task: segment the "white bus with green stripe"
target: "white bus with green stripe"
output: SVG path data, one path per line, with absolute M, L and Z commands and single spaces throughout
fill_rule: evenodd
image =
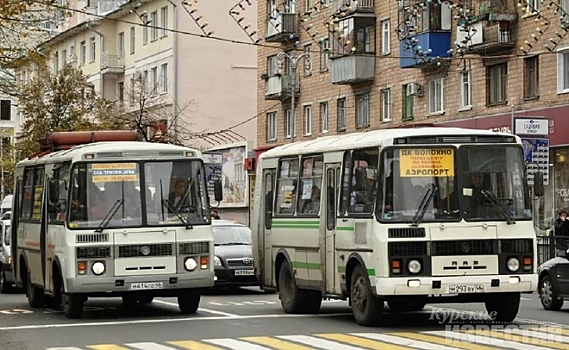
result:
M 392 129 L 325 137 L 276 147 L 259 155 L 251 226 L 254 236 L 254 263 L 256 273 L 264 290 L 278 290 L 283 310 L 288 313 L 317 313 L 323 299 L 349 299 L 357 323 L 368 326 L 382 321 L 385 304 L 394 312 L 421 310 L 429 303 L 484 302 L 489 313 L 496 321 L 507 322 L 514 320 L 518 312 L 521 293 L 533 293 L 538 282 L 535 257 L 536 243 L 530 197 L 543 196 L 543 175 L 540 171 L 530 176 L 526 172 L 522 143 L 520 137 L 491 131 L 450 128 L 423 127 Z

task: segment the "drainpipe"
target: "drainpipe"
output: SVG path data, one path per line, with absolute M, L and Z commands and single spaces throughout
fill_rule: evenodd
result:
M 179 53 L 178 44 L 178 7 L 172 0 L 166 0 L 174 7 L 174 29 L 173 36 L 174 34 L 173 52 L 174 70 L 173 68 L 174 84 L 173 100 L 174 134 L 175 138 L 177 139 L 178 129 L 178 92 L 178 51 Z
M 102 60 L 103 54 L 105 48 L 105 44 L 104 35 L 99 31 L 95 29 L 91 26 L 91 20 L 89 20 L 86 25 L 88 29 L 94 32 L 100 36 L 101 47 L 100 52 L 100 57 L 99 62 L 100 66 L 102 64 Z M 100 93 L 101 97 L 104 97 L 104 84 L 103 77 L 101 73 L 99 73 L 100 75 L 100 83 L 99 81 L 100 87 Z

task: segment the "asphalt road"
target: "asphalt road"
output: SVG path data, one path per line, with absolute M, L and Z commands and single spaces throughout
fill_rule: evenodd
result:
M 203 296 L 198 314 L 191 316 L 180 315 L 174 298 L 156 299 L 153 303 L 134 310 L 123 309 L 121 299 L 93 299 L 88 302 L 82 320 L 68 320 L 58 310 L 30 309 L 23 294 L 0 295 L 0 349 L 13 350 L 27 349 L 74 350 L 84 349 L 107 350 L 142 349 L 147 350 L 192 349 L 208 350 L 219 349 L 251 350 L 272 349 L 302 350 L 313 349 L 334 349 L 343 350 L 374 349 L 399 350 L 411 348 L 448 350 L 452 348 L 482 350 L 500 348 L 535 350 L 547 348 L 569 349 L 569 303 L 559 312 L 544 311 L 535 295 L 524 295 L 517 321 L 518 328 L 543 327 L 537 331 L 519 330 L 511 331 L 531 337 L 512 337 L 512 333 L 480 330 L 454 329 L 441 321 L 452 314 L 449 310 L 467 310 L 476 318 L 484 309 L 483 304 L 445 304 L 429 305 L 423 312 L 408 314 L 390 314 L 382 327 L 368 328 L 359 326 L 354 323 L 347 301 L 324 301 L 319 315 L 287 315 L 282 312 L 277 294 L 265 294 L 253 287 L 229 294 L 225 292 L 213 292 Z

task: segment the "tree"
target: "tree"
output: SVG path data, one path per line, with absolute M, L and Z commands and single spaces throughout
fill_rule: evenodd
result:
M 147 77 L 141 76 L 131 80 L 129 84 L 124 84 L 118 101 L 112 106 L 106 105 L 108 113 L 115 117 L 112 119 L 100 117 L 104 126 L 109 129 L 130 129 L 138 132 L 142 141 L 148 142 L 169 143 L 182 145 L 188 142 L 194 134 L 191 130 L 192 125 L 188 120 L 193 108 L 199 105 L 196 101 L 191 100 L 178 104 L 167 92 L 168 86 L 164 87 L 161 82 L 150 82 Z
M 105 120 L 113 120 L 113 111 L 112 104 L 98 96 L 82 71 L 66 64 L 59 72 L 53 73 L 49 68 L 41 68 L 39 74 L 31 79 L 26 85 L 22 86 L 19 92 L 20 99 L 19 104 L 19 109 L 25 119 L 22 129 L 22 138 L 17 144 L 17 159 L 23 159 L 39 149 L 38 140 L 51 132 L 62 131 L 98 130 L 105 128 Z

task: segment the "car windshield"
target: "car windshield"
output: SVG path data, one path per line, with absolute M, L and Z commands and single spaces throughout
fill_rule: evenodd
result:
M 71 185 L 72 193 L 68 219 L 70 228 L 95 228 L 134 227 L 144 225 L 189 225 L 210 222 L 205 208 L 209 206 L 204 188 L 203 163 L 195 160 L 185 160 L 183 161 L 153 162 L 79 163 L 73 169 Z M 140 170 L 144 167 L 144 179 Z
M 215 245 L 250 245 L 252 242 L 252 238 L 251 231 L 249 228 L 242 226 L 213 226 L 213 231 L 214 241 Z

